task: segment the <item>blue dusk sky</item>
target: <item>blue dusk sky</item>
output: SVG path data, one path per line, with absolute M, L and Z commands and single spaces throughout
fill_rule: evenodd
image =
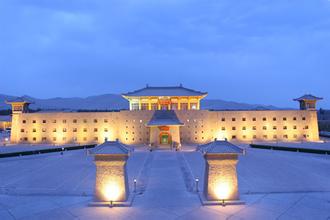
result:
M 319 107 L 330 108 L 330 0 L 324 0 L 158 0 L 0 0 L 0 93 L 11 95 L 29 95 L 39 98 L 62 97 L 82 97 L 107 93 L 122 93 L 149 85 L 182 85 L 195 89 L 209 92 L 208 98 L 250 103 L 270 104 L 282 107 L 298 107 L 291 99 L 309 92 L 324 98 Z

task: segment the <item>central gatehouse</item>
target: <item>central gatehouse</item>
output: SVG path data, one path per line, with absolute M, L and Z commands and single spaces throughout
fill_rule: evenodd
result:
M 207 143 L 216 139 L 221 140 L 249 142 L 254 141 L 319 141 L 316 107 L 316 103 L 320 98 L 310 95 L 305 95 L 294 100 L 299 102 L 300 110 L 202 110 L 200 102 L 208 93 L 193 90 L 180 86 L 156 87 L 147 86 L 141 89 L 123 94 L 124 98 L 129 102 L 129 110 L 105 112 L 29 112 L 29 101 L 24 99 L 8 100 L 7 103 L 12 105 L 12 124 L 11 143 L 47 144 L 100 144 L 106 140 L 111 141 L 118 140 L 125 144 L 144 144 L 162 146 L 168 146 L 174 143 L 201 144 Z

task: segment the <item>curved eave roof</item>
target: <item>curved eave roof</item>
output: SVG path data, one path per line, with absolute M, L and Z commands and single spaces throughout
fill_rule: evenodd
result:
M 321 100 L 324 98 L 313 96 L 315 95 L 307 94 L 298 98 L 294 99 L 294 101 L 299 101 L 310 100 L 314 100 L 316 101 Z
M 186 88 L 182 86 L 178 86 L 160 87 L 153 87 L 147 86 L 147 87 L 131 92 L 126 93 L 122 94 L 122 96 L 127 97 L 149 97 L 156 96 L 154 97 L 161 96 L 176 96 L 180 97 L 193 96 L 198 96 L 203 97 L 201 96 L 205 96 L 209 93 L 203 92 L 202 92 Z
M 147 126 L 157 126 L 176 125 L 180 126 L 184 125 L 178 118 L 174 110 L 158 110 L 156 111 L 155 111 L 151 119 L 147 124 Z
M 244 150 L 235 145 L 227 141 L 216 141 L 218 140 L 202 145 L 198 145 L 198 150 L 204 153 L 209 154 L 243 154 Z

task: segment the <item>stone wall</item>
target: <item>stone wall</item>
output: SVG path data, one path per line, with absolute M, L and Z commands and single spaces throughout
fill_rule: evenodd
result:
M 105 139 L 110 140 L 118 139 L 125 144 L 145 144 L 150 142 L 150 129 L 146 125 L 153 115 L 153 111 L 123 111 L 119 112 L 109 112 L 67 113 L 63 112 L 55 113 L 32 113 L 14 114 L 12 120 L 12 128 L 11 143 L 52 143 L 57 144 L 80 143 L 103 143 Z M 203 143 L 211 141 L 216 138 L 221 139 L 244 141 L 300 141 L 304 140 L 309 141 L 319 141 L 318 133 L 317 116 L 316 111 L 300 110 L 262 111 L 219 111 L 197 110 L 191 110 L 189 111 L 176 111 L 178 117 L 184 124 L 180 129 L 181 143 Z

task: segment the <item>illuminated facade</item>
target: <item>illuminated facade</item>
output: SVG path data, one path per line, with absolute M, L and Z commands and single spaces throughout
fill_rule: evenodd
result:
M 24 101 L 7 102 L 13 106 L 11 143 L 48 143 L 57 144 L 80 143 L 102 143 L 106 140 L 112 141 L 117 139 L 126 144 L 149 144 L 166 146 L 173 143 L 193 143 L 200 144 L 209 142 L 215 139 L 221 140 L 226 139 L 230 141 L 236 140 L 245 142 L 258 141 L 319 141 L 317 114 L 315 110 L 315 102 L 320 99 L 310 95 L 295 99 L 300 102 L 301 110 L 247 110 L 241 111 L 237 110 L 227 111 L 200 110 L 200 100 L 208 94 L 179 86 L 175 87 L 148 87 L 123 95 L 130 103 L 130 110 L 111 112 L 62 112 L 40 113 L 28 113 L 27 108 L 29 103 Z

